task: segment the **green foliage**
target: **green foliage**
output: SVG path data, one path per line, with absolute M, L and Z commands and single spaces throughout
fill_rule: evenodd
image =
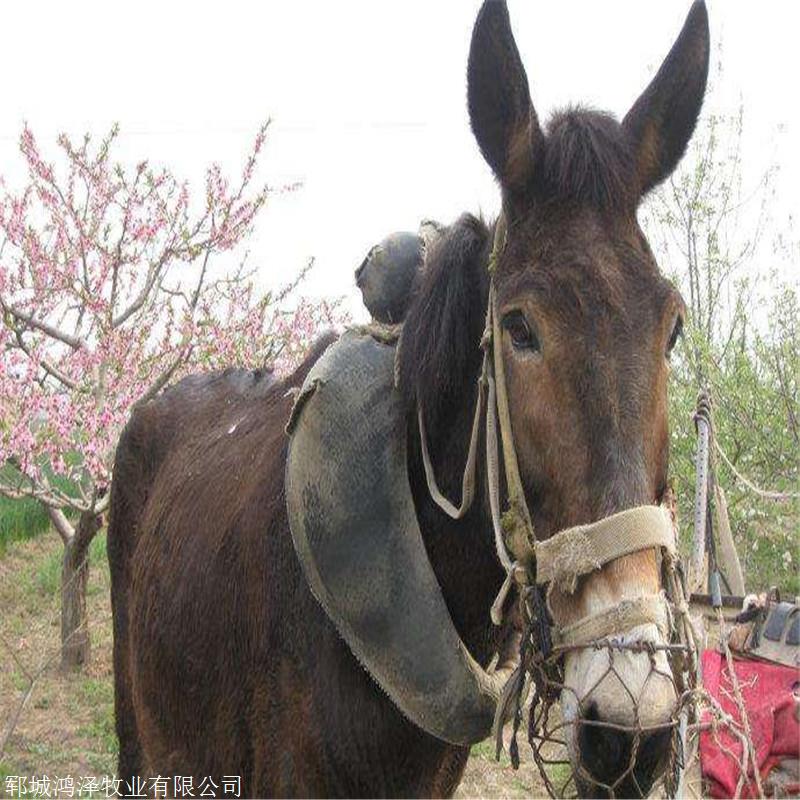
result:
M 36 500 L 30 498 L 12 499 L 0 494 L 0 558 L 10 543 L 30 539 L 50 529 L 51 523 L 44 506 Z M 12 486 L 25 481 L 11 464 L 0 465 L 0 483 Z M 77 496 L 77 487 L 64 478 L 52 475 L 51 480 L 58 490 L 69 496 Z M 45 471 L 49 473 L 49 467 L 45 466 Z
M 44 596 L 49 597 L 54 597 L 58 595 L 61 589 L 62 564 L 63 552 L 59 550 L 49 553 L 36 567 L 33 577 L 33 589 Z M 106 546 L 106 537 L 105 532 L 101 530 L 90 543 L 89 552 L 89 565 L 98 567 L 103 572 L 107 571 Z M 92 584 L 87 590 L 90 595 L 107 590 L 104 585 Z
M 92 540 L 89 547 L 89 554 L 90 562 L 93 566 L 98 565 L 102 565 L 102 570 L 107 571 L 107 561 L 106 534 L 105 530 L 101 530 Z
M 31 538 L 48 529 L 50 525 L 50 521 L 43 507 L 36 501 L 27 499 L 21 500 L 13 500 L 0 496 L 0 558 L 3 554 L 7 546 L 12 542 Z
M 34 581 L 36 590 L 46 596 L 54 597 L 60 592 L 61 584 L 62 558 L 62 552 L 58 551 L 49 554 L 47 558 L 41 562 L 36 571 Z
M 692 417 L 699 389 L 707 389 L 712 400 L 717 441 L 738 472 L 764 490 L 796 495 L 780 502 L 762 497 L 745 486 L 718 455 L 715 459 L 715 472 L 727 496 L 731 526 L 749 590 L 762 590 L 773 584 L 790 593 L 799 592 L 797 535 L 800 528 L 800 504 L 797 500 L 800 445 L 800 335 L 800 304 L 797 281 L 786 280 L 796 266 L 798 248 L 780 231 L 769 240 L 775 169 L 768 169 L 754 190 L 743 191 L 739 143 L 743 127 L 743 113 L 730 117 L 710 116 L 700 126 L 682 167 L 648 204 L 643 222 L 661 263 L 671 266 L 673 279 L 688 305 L 684 337 L 674 353 L 670 392 L 671 470 L 682 511 L 682 537 L 689 540 L 695 475 L 695 431 Z
M 496 744 L 494 738 L 491 737 L 473 745 L 470 751 L 471 756 L 482 758 L 489 761 L 494 761 Z
M 0 557 L 4 553 L 6 548 L 11 542 L 29 539 L 48 529 L 50 525 L 48 516 L 43 506 L 33 499 L 14 500 L 0 495 Z M 0 481 L 10 483 L 16 473 L 10 465 L 1 465 L 0 470 Z
M 79 682 L 77 695 L 79 708 L 92 709 L 90 720 L 78 729 L 79 734 L 85 737 L 93 744 L 85 756 L 97 771 L 113 773 L 117 754 L 117 741 L 113 710 L 114 706 L 113 683 L 105 678 L 87 678 Z
M 91 568 L 99 570 L 104 579 L 102 583 L 90 583 L 86 590 L 89 597 L 107 591 L 110 583 L 109 565 L 108 564 L 106 544 L 106 530 L 101 530 L 92 540 L 89 547 L 89 553 L 88 557 Z
M 571 782 L 572 772 L 572 766 L 568 763 L 552 763 L 547 765 L 547 771 L 548 777 L 556 791 L 561 793 L 560 796 L 571 796 L 570 789 L 574 790 L 574 782 Z

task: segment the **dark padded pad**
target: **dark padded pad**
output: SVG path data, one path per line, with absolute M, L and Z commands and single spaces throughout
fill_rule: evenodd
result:
M 780 641 L 782 637 L 790 613 L 798 607 L 788 602 L 782 602 L 771 608 L 769 616 L 764 627 L 763 634 L 763 638 L 773 641 Z
M 410 720 L 438 738 L 464 746 L 484 739 L 491 730 L 495 703 L 470 667 L 471 660 L 454 627 L 422 541 L 407 475 L 406 452 L 406 421 L 393 380 L 395 347 L 380 343 L 366 335 L 348 332 L 314 365 L 298 397 L 290 424 L 291 436 L 286 476 L 286 497 L 293 542 L 312 591 L 358 660 Z
M 800 645 L 800 610 L 797 610 L 792 619 L 788 632 L 787 632 L 785 641 L 787 645 L 797 646 Z

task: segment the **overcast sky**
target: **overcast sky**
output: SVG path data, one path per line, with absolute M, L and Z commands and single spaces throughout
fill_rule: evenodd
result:
M 424 216 L 448 222 L 464 210 L 496 214 L 499 195 L 468 128 L 465 71 L 471 29 L 479 0 L 312 0 L 198 3 L 158 2 L 17 2 L 4 5 L 0 72 L 4 79 L 0 125 L 0 172 L 13 180 L 18 174 L 17 138 L 25 119 L 51 154 L 58 132 L 103 134 L 114 121 L 122 125 L 122 157 L 165 163 L 200 189 L 205 166 L 215 160 L 236 173 L 261 119 L 274 119 L 261 175 L 275 185 L 302 180 L 300 191 L 275 198 L 262 217 L 250 250 L 265 285 L 279 284 L 313 256 L 317 264 L 305 290 L 316 295 L 353 295 L 352 273 L 370 246 L 390 231 L 415 228 Z M 508 0 L 512 21 L 540 119 L 566 103 L 582 102 L 623 115 L 653 75 L 682 26 L 689 0 L 559 0 Z M 746 179 L 755 182 L 768 164 L 780 163 L 777 215 L 786 217 L 800 206 L 800 111 L 796 100 L 800 61 L 796 3 L 708 0 L 715 56 L 724 68 L 714 95 L 715 110 L 734 111 L 742 98 L 746 112 L 744 148 Z

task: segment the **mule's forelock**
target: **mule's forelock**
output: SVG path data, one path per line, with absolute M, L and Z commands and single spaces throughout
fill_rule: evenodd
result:
M 623 210 L 634 208 L 638 199 L 633 153 L 623 128 L 610 114 L 580 108 L 572 108 L 554 115 L 548 123 L 541 179 L 545 196 L 586 205 L 601 209 Z

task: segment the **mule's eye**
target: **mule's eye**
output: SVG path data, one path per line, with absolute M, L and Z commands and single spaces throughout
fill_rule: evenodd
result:
M 502 322 L 502 326 L 509 334 L 511 338 L 513 346 L 517 349 L 539 350 L 539 342 L 521 311 L 516 310 L 510 312 L 503 317 Z
M 668 342 L 666 352 L 667 358 L 669 358 L 683 330 L 683 317 L 678 316 Z

